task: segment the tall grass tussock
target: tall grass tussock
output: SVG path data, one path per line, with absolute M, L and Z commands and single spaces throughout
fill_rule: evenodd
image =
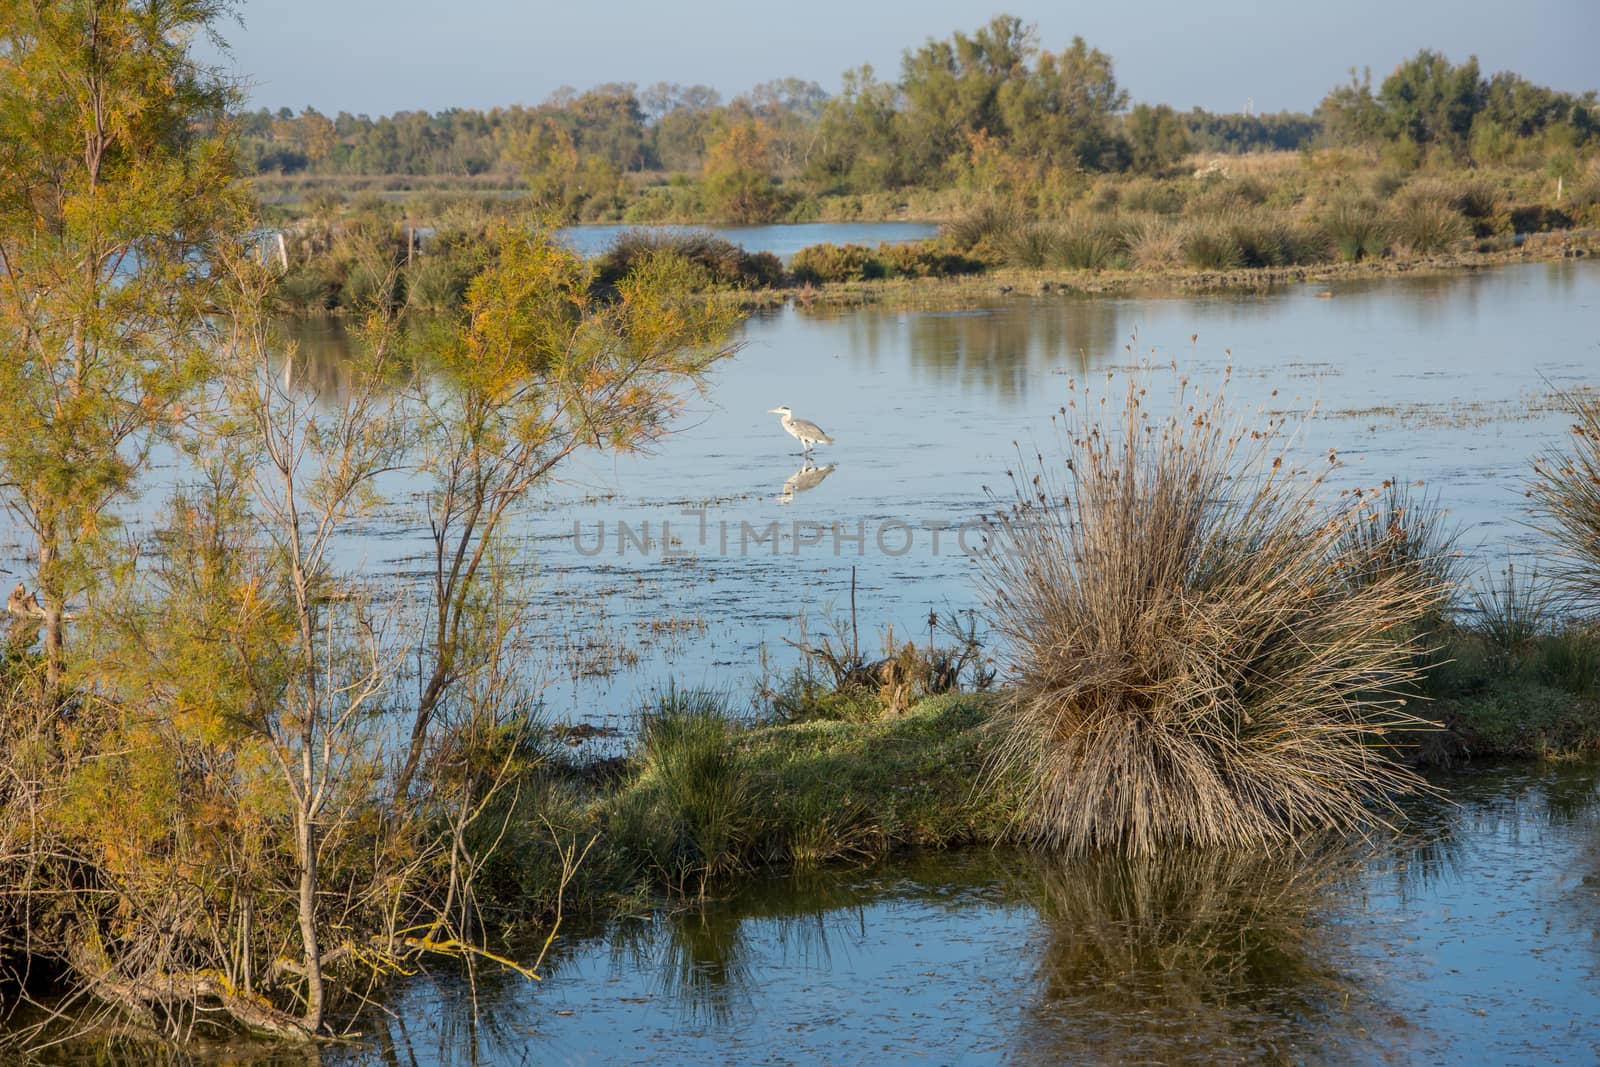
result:
M 1427 727 L 1404 706 L 1422 671 L 1417 624 L 1439 608 L 1447 593 L 1420 567 L 1369 568 L 1369 580 L 1351 581 L 1350 531 L 1371 509 L 1358 493 L 1324 505 L 1325 476 L 1293 467 L 1280 421 L 1253 431 L 1228 410 L 1223 391 L 1205 396 L 1180 379 L 1169 416 L 1151 410 L 1147 387 L 1135 379 L 1118 402 L 1078 390 L 1059 416 L 1061 462 L 1036 457 L 1013 475 L 1014 494 L 993 518 L 996 550 L 983 558 L 981 585 L 1011 692 L 996 714 L 1000 737 L 994 766 L 1028 783 L 1026 833 L 1071 853 L 1113 848 L 1144 856 L 1175 845 L 1238 847 L 1288 842 L 1310 831 L 1359 826 L 1420 780 L 1392 760 L 1381 739 L 1390 729 Z

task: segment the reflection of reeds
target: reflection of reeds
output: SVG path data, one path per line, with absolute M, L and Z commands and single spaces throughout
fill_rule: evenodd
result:
M 657 984 L 658 993 L 677 1003 L 682 1015 L 693 1022 L 728 1027 L 751 1000 L 750 948 L 739 916 L 724 909 L 683 911 L 667 921 Z
M 778 949 L 786 966 L 797 960 L 801 966 L 826 970 L 832 962 L 834 929 L 842 926 L 855 932 L 861 922 L 860 905 L 882 894 L 881 886 L 868 890 L 833 876 L 803 876 L 756 884 L 732 901 L 719 901 L 671 913 L 658 922 L 620 924 L 614 932 L 611 945 L 613 960 L 655 970 L 655 992 L 676 1004 L 679 1016 L 697 1025 L 729 1026 L 742 1017 L 753 1000 L 757 952 L 753 942 Z
M 1319 854 L 1177 850 L 1160 856 L 1132 857 L 1116 853 L 1048 861 L 1041 878 L 1040 909 L 1049 934 L 1039 965 L 1039 995 L 1019 1044 L 1020 1058 L 1060 1062 L 1301 1061 L 1308 1041 L 1337 1044 L 1342 1032 L 1356 1038 L 1362 999 L 1356 979 L 1342 968 L 1337 940 L 1321 917 L 1334 906 L 1334 889 L 1348 885 L 1357 868 L 1350 854 L 1332 848 Z

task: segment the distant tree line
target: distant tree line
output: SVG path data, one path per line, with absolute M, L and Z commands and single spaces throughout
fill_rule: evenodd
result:
M 910 188 L 1046 187 L 1066 174 L 1119 172 L 1160 173 L 1194 151 L 1225 153 L 1362 145 L 1420 155 L 1440 150 L 1460 162 L 1501 162 L 1533 143 L 1547 149 L 1580 149 L 1595 143 L 1600 120 L 1594 92 L 1578 96 L 1534 85 L 1515 73 L 1481 77 L 1475 57 L 1457 66 L 1431 50 L 1417 53 L 1374 89 L 1369 72 L 1330 92 L 1313 114 L 1222 114 L 1131 102 L 1115 78 L 1111 57 L 1076 37 L 1058 53 L 1040 46 L 1034 26 L 1002 14 L 972 34 L 960 33 L 905 51 L 896 80 L 882 80 L 870 65 L 847 71 L 837 94 L 795 77 L 769 81 L 725 103 L 717 91 L 702 85 L 607 83 L 582 92 L 564 87 L 538 106 L 403 112 L 380 117 L 261 110 L 239 116 L 246 159 L 261 173 L 337 175 L 500 175 L 530 184 L 535 197 L 585 218 L 619 214 L 651 175 L 667 202 L 692 185 L 692 212 L 746 222 L 778 217 L 796 196 L 859 195 Z

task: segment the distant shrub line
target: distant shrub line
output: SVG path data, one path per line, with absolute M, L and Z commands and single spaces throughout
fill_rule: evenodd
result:
M 1040 270 L 1227 271 L 1434 257 L 1523 234 L 1600 226 L 1600 163 L 1560 185 L 1515 172 L 1410 173 L 1332 152 L 1315 157 L 1261 160 L 1259 172 L 1207 168 L 1185 178 L 1105 178 L 1056 212 L 1025 209 L 1026 198 L 994 193 L 967 196 L 933 240 L 876 246 L 819 244 L 800 249 L 787 265 L 770 252 L 753 252 L 704 230 L 629 230 L 592 262 L 594 292 L 603 297 L 645 258 L 668 253 L 692 263 L 706 289 L 774 290 L 878 280 L 961 277 L 999 268 Z M 394 308 L 431 313 L 459 307 L 469 284 L 490 254 L 487 237 L 495 220 L 522 209 L 518 204 L 486 198 L 435 201 L 432 227 L 411 226 L 397 206 L 370 196 L 351 206 L 333 196 L 319 195 L 307 215 L 285 229 L 288 266 L 278 290 L 284 308 L 301 312 L 331 311 L 382 303 Z

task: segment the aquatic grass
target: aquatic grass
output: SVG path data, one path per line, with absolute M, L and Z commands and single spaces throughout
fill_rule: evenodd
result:
M 1123 183 L 1118 204 L 1123 211 L 1134 213 L 1152 213 L 1162 215 L 1176 215 L 1183 211 L 1186 199 L 1182 190 L 1174 183 L 1147 178 L 1132 178 Z
M 902 714 L 857 721 L 825 720 L 746 726 L 727 720 L 718 701 L 680 691 L 668 698 L 669 711 L 652 710 L 631 763 L 634 769 L 594 800 L 591 826 L 601 837 L 585 883 L 596 896 L 641 884 L 703 894 L 710 883 L 747 870 L 783 866 L 806 868 L 833 861 L 871 861 L 897 849 L 999 841 L 1016 818 L 1018 793 L 1002 779 L 984 781 L 981 773 L 994 697 L 953 693 L 921 700 Z
M 1003 248 L 1010 236 L 1022 223 L 1016 208 L 1009 200 L 988 199 L 976 203 L 941 228 L 941 236 L 958 250 L 966 251 L 985 246 Z
M 665 832 L 653 857 L 671 881 L 681 886 L 697 878 L 702 894 L 708 880 L 730 873 L 742 867 L 741 847 L 748 830 L 749 783 L 738 758 L 736 731 L 725 696 L 711 691 L 670 687 L 654 707 L 642 714 L 639 728 L 642 775 L 655 789 Z
M 1460 532 L 1450 522 L 1446 508 L 1419 482 L 1408 482 L 1393 477 L 1374 490 L 1354 490 L 1355 513 L 1335 548 L 1352 583 L 1369 586 L 1396 572 L 1408 572 L 1434 590 L 1441 605 L 1453 600 L 1461 583 L 1463 555 L 1457 548 Z
M 1600 675 L 1600 637 L 1590 627 L 1569 623 L 1536 644 L 1535 664 L 1538 676 L 1541 680 L 1576 696 L 1589 697 L 1595 694 Z
M 991 629 L 997 636 L 1010 694 L 1000 707 L 994 768 L 1027 783 L 1025 834 L 1074 854 L 1106 847 L 1147 856 L 1177 845 L 1244 847 L 1286 843 L 1314 830 L 1360 826 L 1393 807 L 1393 796 L 1422 784 L 1390 757 L 1381 738 L 1389 730 L 1429 725 L 1406 710 L 1404 695 L 1419 679 L 1414 625 L 1440 606 L 1440 592 L 1412 570 L 1394 569 L 1363 585 L 1348 581 L 1340 546 L 1358 515 L 1354 501 L 1322 505 L 1322 478 L 1294 467 L 1284 449 L 1282 422 L 1249 429 L 1230 413 L 1221 391 L 1207 397 L 1180 380 L 1167 417 L 1147 409 L 1147 388 L 1136 378 L 1118 403 L 1075 389 L 1058 422 L 1060 459 L 1025 461 L 1012 476 L 1013 490 L 992 519 L 997 550 L 981 558 L 980 579 Z
M 1259 180 L 1253 177 L 1234 179 L 1214 177 L 1205 182 L 1202 189 L 1188 197 L 1183 211 L 1187 217 L 1224 216 L 1252 209 L 1264 203 L 1268 194 L 1267 187 Z
M 1125 240 L 1131 262 L 1138 270 L 1161 271 L 1180 266 L 1184 259 L 1183 234 L 1179 227 L 1158 216 L 1130 224 Z
M 1519 569 L 1514 561 L 1509 561 L 1497 576 L 1491 571 L 1473 592 L 1472 597 L 1477 616 L 1476 630 L 1503 661 L 1513 661 L 1529 651 L 1537 639 L 1550 631 L 1555 615 L 1555 590 L 1550 584 L 1541 580 L 1536 565 Z
M 1473 222 L 1475 232 L 1479 236 L 1487 236 L 1499 230 L 1502 216 L 1502 197 L 1499 190 L 1491 180 L 1480 178 L 1471 178 L 1450 184 L 1451 203 L 1460 213 Z
M 1029 222 L 1015 227 L 1003 233 L 999 240 L 999 246 L 1007 264 L 1030 269 L 1038 269 L 1056 260 L 1058 250 L 1066 234 L 1062 227 L 1046 222 Z

